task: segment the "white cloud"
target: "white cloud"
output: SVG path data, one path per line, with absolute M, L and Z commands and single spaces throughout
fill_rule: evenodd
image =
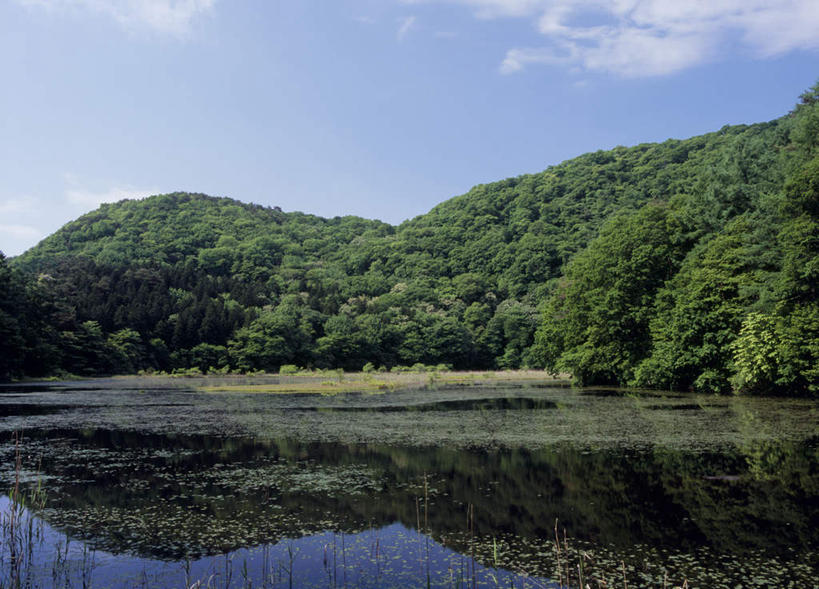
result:
M 98 208 L 101 204 L 116 202 L 126 199 L 139 199 L 159 193 L 161 191 L 139 189 L 131 187 L 116 187 L 102 191 L 91 191 L 79 188 L 73 187 L 66 190 L 65 196 L 68 203 L 74 205 L 88 209 Z
M 397 33 L 397 40 L 402 41 L 414 26 L 416 22 L 416 16 L 409 16 L 399 20 L 400 24 Z
M 23 197 L 8 198 L 0 200 L 0 215 L 21 214 L 32 213 L 36 211 L 38 203 L 37 200 L 29 196 L 21 196 Z
M 14 256 L 20 254 L 45 236 L 46 232 L 42 226 L 44 217 L 48 216 L 50 209 L 44 206 L 40 200 L 31 195 L 21 195 L 23 196 L 0 197 L 0 250 L 7 256 Z
M 212 10 L 216 0 L 16 0 L 24 5 L 43 8 L 50 11 L 85 10 L 105 15 L 113 19 L 125 28 L 134 30 L 145 29 L 161 33 L 182 36 L 188 34 L 194 21 Z
M 536 13 L 549 3 L 542 0 L 403 0 L 408 4 L 419 4 L 444 1 L 448 3 L 465 5 L 474 8 L 477 17 L 488 19 L 499 17 L 518 17 L 529 16 Z
M 37 240 L 45 235 L 38 229 L 31 226 L 16 224 L 0 224 L 0 233 L 10 236 L 16 239 L 31 240 Z
M 773 57 L 790 51 L 819 49 L 819 0 L 480 0 L 404 0 L 411 4 L 437 2 L 463 5 L 471 8 L 478 19 L 528 18 L 545 40 L 539 47 L 518 47 L 509 49 L 500 67 L 502 73 L 518 72 L 531 64 L 556 64 L 589 71 L 611 72 L 626 77 L 651 76 L 668 74 L 717 59 L 728 50 L 739 49 L 760 57 Z
M 81 178 L 71 174 L 63 174 L 63 192 L 56 197 L 25 195 L 0 195 L 0 250 L 7 255 L 18 255 L 64 224 L 67 219 L 72 219 L 97 208 L 103 203 L 116 202 L 125 199 L 137 199 L 164 192 L 157 189 L 142 189 L 122 184 L 108 189 L 98 190 L 100 184 L 92 182 L 90 190 Z
M 529 64 L 557 64 L 567 62 L 569 57 L 561 58 L 555 55 L 551 49 L 530 49 L 510 49 L 507 53 L 500 67 L 500 72 L 504 74 L 510 74 L 521 71 Z

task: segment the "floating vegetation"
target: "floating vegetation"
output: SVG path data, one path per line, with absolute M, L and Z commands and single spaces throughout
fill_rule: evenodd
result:
M 477 372 L 427 372 L 409 371 L 373 374 L 367 373 L 356 373 L 348 374 L 338 371 L 324 372 L 287 373 L 273 379 L 264 376 L 259 379 L 266 382 L 257 382 L 252 378 L 242 378 L 242 382 L 236 383 L 225 381 L 215 384 L 202 384 L 197 390 L 208 393 L 259 393 L 282 394 L 330 394 L 378 392 L 424 388 L 436 385 L 473 385 L 503 382 L 549 382 L 550 386 L 556 386 L 556 380 L 548 377 L 541 371 Z
M 257 393 L 280 394 L 318 394 L 327 395 L 347 393 L 380 392 L 395 389 L 396 384 L 378 380 L 369 380 L 365 381 L 327 381 L 308 383 L 289 383 L 246 385 L 220 385 L 199 387 L 200 391 L 206 393 Z
M 61 384 L 35 392 L 0 394 L 11 408 L 0 422 L 0 431 L 16 425 L 27 430 L 20 469 L 11 433 L 0 446 L 0 484 L 31 492 L 40 481 L 47 493 L 45 502 L 33 512 L 51 542 L 39 560 L 54 564 L 54 540 L 70 538 L 59 553 L 75 577 L 92 562 L 93 586 L 184 586 L 242 586 L 244 570 L 257 586 L 331 586 L 347 578 L 348 586 L 420 586 L 435 586 L 508 585 L 551 588 L 562 582 L 622 588 L 624 575 L 629 587 L 721 587 L 810 587 L 818 573 L 819 509 L 812 500 L 819 485 L 819 439 L 816 434 L 817 408 L 808 400 L 716 397 L 627 391 L 601 397 L 542 381 L 446 383 L 428 381 L 431 374 L 401 373 L 419 385 L 413 389 L 329 394 L 199 393 L 198 386 L 247 385 L 234 379 L 155 382 L 147 379 Z M 249 385 L 282 383 L 294 376 L 281 374 L 263 383 L 247 378 Z M 552 528 L 560 517 L 559 553 Z
M 48 524 L 36 523 L 40 534 L 30 546 L 37 562 L 52 562 L 51 569 L 28 562 L 24 570 L 29 586 L 52 586 L 45 575 L 60 566 L 61 587 L 88 586 L 91 582 L 111 587 L 180 585 L 193 586 L 192 578 L 212 587 L 329 587 L 346 585 L 352 587 L 553 587 L 707 587 L 717 589 L 741 587 L 809 587 L 815 578 L 816 552 L 807 553 L 805 561 L 795 562 L 759 553 L 742 556 L 716 555 L 703 548 L 690 553 L 640 544 L 621 551 L 569 537 L 564 531 L 556 532 L 553 538 L 526 539 L 510 534 L 477 534 L 469 515 L 475 508 L 467 506 L 463 530 L 442 535 L 430 530 L 425 496 L 417 497 L 416 527 L 394 524 L 354 530 L 340 528 L 332 521 L 316 522 L 319 529 L 284 535 L 280 539 L 209 556 L 181 558 L 173 562 L 104 551 L 83 542 L 71 541 Z M 128 519 L 127 513 L 116 513 L 116 517 Z
M 168 379 L 113 379 L 101 381 L 55 384 L 52 390 L 25 394 L 11 393 L 7 399 L 0 385 L 0 404 L 14 404 L 13 414 L 0 420 L 0 432 L 77 429 L 129 431 L 160 435 L 195 435 L 264 438 L 290 437 L 301 441 L 478 447 L 542 448 L 564 443 L 592 448 L 613 446 L 648 450 L 658 447 L 704 450 L 736 446 L 755 440 L 802 440 L 816 435 L 819 409 L 812 400 L 747 397 L 730 398 L 653 392 L 651 397 L 628 391 L 604 397 L 586 395 L 585 391 L 556 386 L 552 380 L 507 381 L 477 380 L 467 385 L 426 381 L 431 374 L 374 374 L 371 383 L 392 382 L 384 378 L 414 378 L 417 387 L 399 390 L 347 390 L 341 395 L 339 386 L 360 389 L 346 374 L 340 384 L 321 385 L 326 376 L 294 382 L 329 394 L 275 394 L 230 392 L 201 394 L 198 388 L 293 386 L 288 379 L 314 377 L 291 376 L 196 379 L 184 382 Z M 425 407 L 432 408 L 421 420 L 415 412 Z M 455 412 L 460 404 L 471 404 L 474 409 Z M 61 406 L 60 411 L 41 410 L 41 406 Z

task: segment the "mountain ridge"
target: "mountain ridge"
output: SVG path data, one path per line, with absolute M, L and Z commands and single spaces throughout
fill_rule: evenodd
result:
M 729 126 L 701 136 L 587 153 L 535 173 L 477 186 L 397 226 L 356 216 L 325 218 L 206 195 L 175 193 L 105 205 L 71 222 L 11 262 L 16 270 L 50 275 L 47 290 L 68 307 L 54 327 L 58 333 L 83 333 L 101 349 L 119 346 L 125 368 L 274 370 L 284 364 L 359 369 L 366 363 L 384 366 L 443 363 L 460 368 L 509 368 L 527 366 L 572 372 L 579 381 L 718 390 L 750 388 L 737 379 L 737 353 L 728 351 L 756 312 L 785 334 L 794 306 L 788 307 L 785 284 L 790 259 L 811 265 L 814 253 L 787 236 L 791 222 L 815 223 L 809 204 L 798 215 L 787 212 L 793 188 L 814 156 L 817 134 L 811 125 L 819 113 L 814 91 L 808 91 L 792 113 L 763 124 Z M 658 351 L 661 341 L 675 341 L 655 318 L 678 312 L 691 281 L 713 241 L 736 247 L 715 261 L 737 263 L 738 286 L 728 294 L 734 305 L 718 353 L 701 353 L 683 370 Z M 776 371 L 765 387 L 780 381 L 795 390 L 813 386 L 800 367 L 790 381 Z M 746 253 L 755 247 L 769 266 L 761 269 Z M 101 356 L 84 360 L 81 372 L 92 373 Z M 803 364 L 814 353 L 799 344 L 795 353 Z M 814 345 L 812 310 L 808 311 L 808 347 Z M 655 247 L 647 250 L 631 237 L 640 235 Z M 707 349 L 700 334 L 686 345 Z M 758 236 L 759 244 L 743 242 L 742 232 Z

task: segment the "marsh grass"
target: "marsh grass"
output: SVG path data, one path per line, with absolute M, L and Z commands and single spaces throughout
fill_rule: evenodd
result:
M 446 546 L 446 538 L 436 538 L 430 523 L 432 504 L 428 476 L 424 474 L 415 500 L 417 551 L 416 582 L 400 586 L 443 587 L 450 589 L 475 589 L 479 587 L 537 589 L 628 589 L 632 571 L 627 572 L 625 563 L 598 563 L 593 553 L 571 545 L 565 527 L 560 534 L 559 521 L 555 521 L 552 554 L 542 554 L 544 568 L 554 570 L 550 578 L 532 574 L 521 567 L 511 566 L 503 553 L 505 546 L 494 537 L 489 541 L 477 533 L 476 508 L 472 503 L 466 505 L 466 520 L 455 556 L 444 569 L 435 560 L 431 548 L 433 542 Z M 72 552 L 67 536 L 57 544 L 51 555 L 50 576 L 43 561 L 45 538 L 43 521 L 34 514 L 45 507 L 45 494 L 39 481 L 35 488 L 25 492 L 21 437 L 15 434 L 15 479 L 9 494 L 9 507 L 1 514 L 2 548 L 0 552 L 0 589 L 18 589 L 40 587 L 91 588 L 96 554 L 83 544 L 78 562 L 76 546 Z M 251 573 L 246 559 L 240 561 L 236 552 L 212 558 L 207 572 L 197 580 L 191 575 L 191 562 L 185 561 L 181 578 L 185 589 L 272 588 L 300 587 L 300 568 L 309 564 L 297 560 L 299 550 L 289 539 L 277 558 L 271 558 L 270 546 L 262 546 L 261 567 Z M 319 586 L 331 588 L 371 586 L 371 582 L 347 578 L 360 559 L 348 561 L 355 551 L 369 551 L 369 567 L 375 571 L 375 586 L 390 579 L 381 572 L 389 567 L 390 556 L 383 552 L 377 530 L 371 528 L 373 538 L 370 546 L 349 546 L 347 533 L 335 532 L 323 548 L 323 566 L 326 583 Z M 670 585 L 666 572 L 662 581 L 662 589 L 687 589 L 688 584 Z M 143 572 L 142 587 L 152 586 L 147 575 Z M 660 588 L 659 582 L 647 586 Z
M 555 521 L 552 551 L 541 553 L 541 572 L 533 574 L 509 560 L 503 552 L 509 549 L 495 537 L 478 537 L 475 504 L 466 504 L 464 531 L 459 540 L 449 545 L 459 546 L 454 556 L 443 569 L 435 559 L 432 548 L 434 541 L 446 548 L 447 538 L 436 537 L 430 524 L 432 505 L 429 479 L 425 472 L 415 500 L 417 543 L 417 587 L 461 589 L 484 587 L 504 587 L 542 589 L 628 589 L 632 587 L 647 586 L 665 589 L 688 589 L 687 580 L 680 585 L 669 584 L 667 571 L 660 580 L 641 584 L 624 561 L 613 562 L 597 558 L 594 551 L 570 544 L 568 532 Z M 49 552 L 45 543 L 44 522 L 35 514 L 45 508 L 46 496 L 38 477 L 36 486 L 24 484 L 25 472 L 23 465 L 22 436 L 15 433 L 14 481 L 9 493 L 8 506 L 0 515 L 0 589 L 19 589 L 31 587 L 91 587 L 96 554 L 84 544 L 71 547 L 66 536 Z M 184 586 L 188 589 L 226 589 L 230 587 L 299 587 L 300 568 L 307 565 L 297 560 L 299 549 L 289 539 L 277 558 L 270 558 L 270 546 L 262 546 L 262 566 L 251 573 L 246 560 L 239 561 L 236 552 L 213 558 L 207 574 L 197 580 L 192 577 L 190 562 L 184 564 Z M 333 531 L 332 538 L 324 547 L 323 565 L 327 588 L 361 586 L 347 576 L 361 559 L 353 551 L 368 550 L 360 545 L 350 547 L 348 534 Z M 390 557 L 382 550 L 378 533 L 371 529 L 373 541 L 369 548 L 368 566 L 375 571 L 376 586 L 382 580 L 382 568 L 388 568 Z M 406 546 L 404 552 L 415 551 L 414 547 Z M 143 585 L 150 586 L 145 575 Z M 553 572 L 544 576 L 542 570 Z
M 33 491 L 27 492 L 23 489 L 22 482 L 23 473 L 21 444 L 23 435 L 14 432 L 15 453 L 14 458 L 14 481 L 8 493 L 8 504 L 0 513 L 0 588 L 14 589 L 31 586 L 31 577 L 35 563 L 35 549 L 43 538 L 43 529 L 42 522 L 32 515 L 31 509 L 43 508 L 45 500 L 40 481 Z
M 395 389 L 390 383 L 379 381 L 352 381 L 348 382 L 326 381 L 307 383 L 291 383 L 247 385 L 222 385 L 199 387 L 199 391 L 207 393 L 264 393 L 287 394 L 325 394 L 330 395 L 357 392 L 372 393 L 385 392 Z
M 259 383 L 245 382 L 233 384 L 227 383 L 199 386 L 198 391 L 209 393 L 233 392 L 237 393 L 320 394 L 369 393 L 419 389 L 443 385 L 476 385 L 497 382 L 541 382 L 551 378 L 550 383 L 560 384 L 567 381 L 565 375 L 561 377 L 551 377 L 544 372 L 531 370 L 507 371 L 463 372 L 430 370 L 408 370 L 401 371 L 345 373 L 339 370 L 295 373 L 289 371 L 279 374 L 276 383 Z M 271 375 L 258 375 L 267 377 Z
M 42 524 L 31 515 L 30 508 L 42 507 L 44 500 L 42 488 L 39 482 L 36 489 L 30 493 L 24 492 L 21 486 L 22 468 L 21 435 L 15 432 L 14 437 L 15 452 L 14 467 L 14 482 L 8 493 L 9 504 L 0 514 L 0 588 L 17 588 L 29 585 L 29 578 L 34 561 L 35 546 L 42 538 Z
M 28 477 L 24 468 L 22 447 L 23 439 L 22 433 L 14 432 L 14 481 L 9 491 L 7 504 L 0 512 L 0 589 L 30 589 L 38 587 L 81 587 L 85 589 L 91 587 L 91 579 L 95 564 L 95 553 L 83 544 L 78 562 L 68 539 L 58 542 L 53 550 L 45 548 L 46 538 L 45 522 L 35 514 L 46 507 L 46 494 L 37 468 L 35 476 L 37 482 L 33 488 L 23 480 Z M 52 557 L 44 559 L 44 553 Z

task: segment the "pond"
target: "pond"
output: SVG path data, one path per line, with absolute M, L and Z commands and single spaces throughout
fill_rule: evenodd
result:
M 0 586 L 7 586 L 22 562 L 32 586 L 261 587 L 540 587 L 577 586 L 580 575 L 590 587 L 749 587 L 814 587 L 819 573 L 819 417 L 813 400 L 722 397 L 660 392 L 570 388 L 551 381 L 431 383 L 414 389 L 332 395 L 213 392 L 215 379 L 155 379 L 143 378 L 0 386 L 1 484 L 8 490 L 17 478 L 28 494 L 42 488 L 41 499 L 16 516 L 31 523 L 27 557 L 12 567 L 8 537 L 9 496 L 0 503 L 5 518 L 0 556 Z

